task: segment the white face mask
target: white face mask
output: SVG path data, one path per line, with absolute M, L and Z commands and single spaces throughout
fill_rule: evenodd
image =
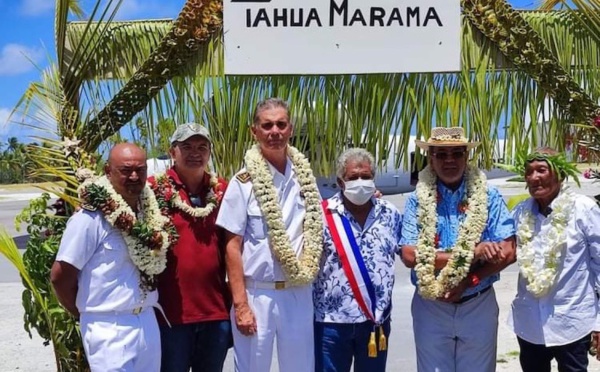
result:
M 375 187 L 374 180 L 357 179 L 357 180 L 348 181 L 344 181 L 345 187 L 343 193 L 346 198 L 352 203 L 356 205 L 363 205 L 368 202 L 373 195 L 375 191 Z

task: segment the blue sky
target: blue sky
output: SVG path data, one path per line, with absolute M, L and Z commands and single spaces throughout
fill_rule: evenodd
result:
M 7 123 L 8 116 L 29 84 L 39 79 L 40 71 L 48 65 L 48 61 L 54 58 L 53 20 L 55 0 L 0 0 L 0 22 L 2 29 L 0 36 L 0 144 L 6 141 L 8 137 L 17 136 L 22 142 L 28 142 L 28 130 L 18 125 Z M 120 19 L 175 18 L 186 0 L 123 0 L 118 17 Z M 511 0 L 512 5 L 517 8 L 532 9 L 540 0 Z M 81 0 L 82 8 L 89 14 L 95 0 Z

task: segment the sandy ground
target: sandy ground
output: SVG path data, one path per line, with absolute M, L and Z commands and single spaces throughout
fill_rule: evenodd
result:
M 20 302 L 21 285 L 16 283 L 0 283 L 0 307 L 3 311 L 3 315 L 0 319 L 0 372 L 51 372 L 56 371 L 51 347 L 45 347 L 36 333 L 31 340 L 24 330 L 21 322 L 23 311 Z M 513 372 L 520 371 L 518 360 L 518 345 L 512 332 L 504 325 L 509 307 L 516 287 L 517 272 L 508 272 L 503 274 L 502 280 L 495 285 L 500 311 L 500 323 L 498 341 L 498 358 L 497 371 Z M 415 372 L 417 366 L 395 363 L 391 357 L 387 370 L 391 372 Z M 223 371 L 228 372 L 234 372 L 231 351 Z M 600 372 L 600 362 L 591 359 L 589 372 Z M 394 350 L 394 344 L 390 343 L 390 353 L 414 353 L 414 349 L 408 350 Z M 396 337 L 403 337 L 403 330 L 393 329 Z M 271 371 L 278 371 L 275 362 Z

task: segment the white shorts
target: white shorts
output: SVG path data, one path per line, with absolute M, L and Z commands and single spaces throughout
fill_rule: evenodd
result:
M 138 314 L 120 312 L 92 313 L 82 313 L 80 324 L 84 349 L 92 372 L 156 372 L 160 371 L 161 356 L 160 337 L 159 330 L 154 311 L 152 307 L 148 307 Z

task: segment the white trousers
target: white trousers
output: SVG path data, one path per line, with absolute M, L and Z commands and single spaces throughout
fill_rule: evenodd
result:
M 160 337 L 158 325 L 153 308 L 149 307 L 143 310 L 140 314 L 118 313 L 82 313 L 80 324 L 84 349 L 92 372 L 156 372 L 160 371 L 161 356 Z
M 413 328 L 417 353 L 417 368 L 419 372 L 494 372 L 496 369 L 498 318 L 499 309 L 496 300 L 494 288 L 462 304 L 451 304 L 439 301 L 423 299 L 416 291 L 412 301 Z
M 240 333 L 235 324 L 235 314 L 233 308 L 231 313 L 234 349 L 235 372 L 270 372 L 274 341 L 277 337 L 277 350 L 280 372 L 314 372 L 314 343 L 312 286 L 295 287 L 281 290 L 267 289 L 247 288 L 248 302 L 255 316 L 257 324 L 257 333 L 252 336 L 246 336 Z

